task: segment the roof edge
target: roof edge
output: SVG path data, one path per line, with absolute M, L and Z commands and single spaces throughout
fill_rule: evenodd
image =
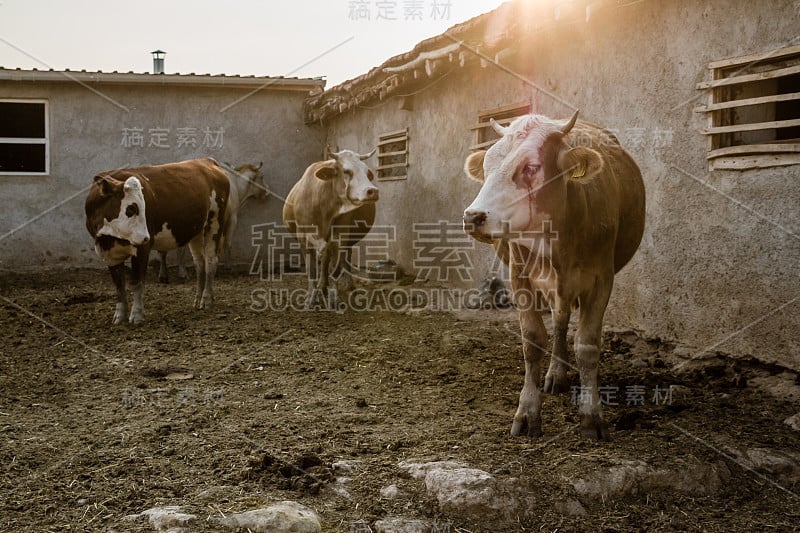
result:
M 280 77 L 197 74 L 193 73 L 185 74 L 159 74 L 128 72 L 124 73 L 116 72 L 60 70 L 14 69 L 0 67 L 0 81 L 41 82 L 69 82 L 93 84 L 156 85 L 165 85 L 207 87 L 224 87 L 239 88 L 307 91 L 313 93 L 322 92 L 326 83 L 325 79 L 311 78 L 290 78 Z

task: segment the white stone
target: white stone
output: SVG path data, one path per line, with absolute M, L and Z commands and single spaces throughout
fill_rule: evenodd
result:
M 439 461 L 427 463 L 401 463 L 400 467 L 405 470 L 415 479 L 424 479 L 427 493 L 437 499 L 440 508 L 443 512 L 470 516 L 476 518 L 484 518 L 488 515 L 509 516 L 518 512 L 521 506 L 518 480 L 514 479 L 499 481 L 492 475 L 485 471 L 468 467 L 462 463 L 450 461 Z
M 138 514 L 130 515 L 126 516 L 125 519 L 134 521 L 146 516 L 151 525 L 158 531 L 167 531 L 175 533 L 182 532 L 197 519 L 196 515 L 182 513 L 179 506 L 167 506 L 165 507 L 155 507 L 144 511 Z
M 789 417 L 784 420 L 783 423 L 796 431 L 800 431 L 800 413 L 796 413 L 796 414 Z
M 730 478 L 730 473 L 724 463 L 704 463 L 691 457 L 667 468 L 655 469 L 643 461 L 637 460 L 617 460 L 617 465 L 606 469 L 600 469 L 571 483 L 581 499 L 593 501 L 599 500 L 603 501 L 661 491 L 674 491 L 696 495 L 710 495 L 718 492 L 726 480 Z
M 396 499 L 404 494 L 399 490 L 396 484 L 392 484 L 381 489 L 380 494 L 383 499 Z
M 225 518 L 215 520 L 221 525 L 234 529 L 248 529 L 254 533 L 316 533 L 321 531 L 320 519 L 313 510 L 296 502 L 288 501 L 283 501 L 265 508 L 253 510 L 231 515 Z

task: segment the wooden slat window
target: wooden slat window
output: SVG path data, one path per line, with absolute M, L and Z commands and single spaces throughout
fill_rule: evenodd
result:
M 800 45 L 767 52 L 709 63 L 710 80 L 699 83 L 697 89 L 707 91 L 707 104 L 694 110 L 707 115 L 707 128 L 702 132 L 707 136 L 709 169 L 741 170 L 800 164 Z
M 400 180 L 407 179 L 408 169 L 408 145 L 409 137 L 407 128 L 402 130 L 386 133 L 379 136 L 378 149 L 378 156 L 377 179 L 380 181 Z
M 475 132 L 475 143 L 469 147 L 470 151 L 483 150 L 487 149 L 497 141 L 499 137 L 490 124 L 490 119 L 493 119 L 502 126 L 507 126 L 517 117 L 531 113 L 532 105 L 528 102 L 523 102 L 492 109 L 479 111 L 478 114 L 476 124 L 470 126 L 470 130 Z

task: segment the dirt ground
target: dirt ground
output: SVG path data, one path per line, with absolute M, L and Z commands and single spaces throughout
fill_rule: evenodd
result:
M 418 312 L 333 312 L 250 309 L 253 290 L 301 287 L 300 281 L 264 282 L 256 276 L 221 274 L 216 281 L 216 307 L 208 313 L 192 310 L 193 285 L 156 285 L 152 268 L 145 301 L 147 320 L 145 327 L 111 326 L 115 294 L 106 271 L 58 271 L 36 274 L 0 274 L 0 464 L 0 530 L 5 531 L 151 531 L 149 524 L 127 522 L 123 517 L 159 505 L 178 505 L 205 518 L 262 507 L 273 501 L 295 500 L 317 511 L 325 531 L 369 531 L 363 527 L 385 517 L 423 518 L 439 525 L 439 531 L 527 530 L 562 531 L 792 531 L 800 526 L 800 503 L 792 493 L 799 487 L 783 487 L 744 468 L 714 444 L 723 438 L 742 446 L 800 450 L 800 437 L 781 421 L 800 410 L 797 403 L 779 400 L 752 386 L 753 377 L 782 372 L 745 361 L 734 363 L 712 358 L 686 372 L 673 372 L 672 345 L 619 332 L 606 334 L 600 382 L 616 388 L 618 406 L 606 406 L 605 415 L 614 429 L 611 442 L 589 442 L 578 436 L 576 409 L 569 396 L 545 396 L 542 439 L 510 438 L 509 431 L 523 375 L 515 315 L 510 311 Z M 654 466 L 688 455 L 727 466 L 732 476 L 719 492 L 708 496 L 665 491 L 585 504 L 589 516 L 575 517 L 554 511 L 553 504 L 570 495 L 568 478 L 619 458 L 640 459 Z M 406 460 L 457 460 L 504 478 L 515 476 L 531 486 L 536 500 L 528 515 L 487 522 L 443 513 L 421 482 L 402 475 L 397 463 Z M 332 490 L 335 472 L 331 465 L 341 460 L 355 465 L 345 495 Z M 408 495 L 402 499 L 381 499 L 380 490 L 393 482 Z M 645 390 L 644 405 L 625 405 L 630 385 Z M 673 386 L 681 396 L 654 402 L 654 390 Z M 200 521 L 195 530 L 215 530 L 211 522 Z M 224 497 L 209 499 L 207 490 L 214 487 Z

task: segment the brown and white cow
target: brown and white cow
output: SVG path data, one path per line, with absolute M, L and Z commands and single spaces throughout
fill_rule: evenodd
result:
M 554 328 L 553 351 L 544 384 L 544 392 L 560 393 L 568 391 L 566 339 L 571 309 L 578 305 L 580 314 L 574 345 L 581 389 L 579 400 L 580 425 L 584 436 L 608 440 L 608 428 L 602 417 L 598 383 L 598 372 L 603 318 L 616 273 L 630 260 L 640 244 L 645 222 L 645 191 L 639 167 L 611 133 L 591 124 L 577 121 L 577 111 L 570 120 L 558 121 L 539 115 L 518 117 L 507 127 L 492 124 L 501 137 L 489 150 L 474 153 L 464 162 L 467 175 L 483 184 L 476 198 L 464 212 L 464 230 L 478 240 L 492 242 L 498 255 L 509 265 L 514 299 L 518 309 L 525 365 L 525 379 L 511 430 L 512 435 L 538 436 L 541 432 L 541 406 L 540 369 L 548 337 L 542 318 L 542 308 L 535 305 L 537 293 L 545 298 L 552 312 Z
M 167 251 L 188 244 L 197 270 L 197 290 L 194 306 L 199 309 L 209 309 L 213 301 L 212 283 L 225 234 L 225 212 L 229 197 L 230 186 L 227 173 L 214 159 L 206 158 L 154 166 L 146 166 L 101 172 L 96 175 L 85 203 L 86 227 L 95 241 L 95 251 L 108 266 L 117 291 L 117 302 L 113 323 L 126 321 L 137 324 L 144 320 L 143 287 L 150 250 Z M 129 317 L 125 281 L 125 261 L 131 257 L 131 285 L 133 301 Z
M 268 196 L 269 191 L 264 184 L 261 170 L 263 162 L 256 165 L 246 164 L 233 168 L 227 163 L 221 163 L 228 176 L 230 185 L 230 194 L 226 210 L 224 254 L 227 261 L 230 256 L 230 248 L 235 230 L 238 223 L 238 214 L 245 202 L 250 198 L 263 199 Z M 181 247 L 176 250 L 176 261 L 178 269 L 178 278 L 184 282 L 188 276 L 185 266 L 185 248 Z M 168 283 L 167 251 L 159 251 L 160 265 L 158 279 L 160 283 Z
M 361 155 L 349 150 L 330 153 L 330 159 L 311 164 L 288 194 L 283 209 L 283 220 L 289 231 L 295 234 L 304 250 L 309 276 L 309 294 L 306 305 L 310 307 L 317 305 L 320 297 L 327 297 L 328 277 L 341 275 L 344 291 L 352 290 L 353 284 L 350 269 L 352 246 L 359 242 L 371 228 L 374 222 L 379 191 L 373 184 L 374 174 L 364 162 L 376 152 Z M 332 265 L 336 266 L 335 272 L 329 272 Z

